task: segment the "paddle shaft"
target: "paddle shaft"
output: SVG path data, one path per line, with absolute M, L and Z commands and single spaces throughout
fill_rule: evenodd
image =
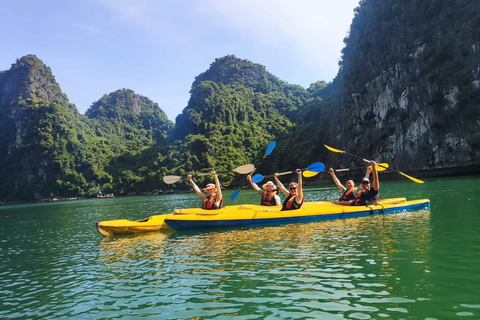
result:
M 377 165 L 391 171 L 398 173 L 403 176 L 417 183 L 423 183 L 425 182 L 421 180 L 410 176 L 402 172 L 398 171 L 394 169 L 388 168 L 378 164 Z M 370 161 L 367 160 L 362 157 L 349 153 L 345 151 L 333 148 L 325 145 L 325 147 L 331 151 L 336 152 L 343 153 L 362 160 L 365 162 L 369 163 Z
M 293 171 L 282 172 L 277 174 L 277 176 L 281 176 L 291 174 L 296 172 L 296 170 L 291 170 Z M 266 175 L 268 176 L 264 176 L 264 178 L 270 178 L 276 176 L 274 175 Z M 306 169 L 302 169 L 302 171 L 307 169 L 305 168 Z

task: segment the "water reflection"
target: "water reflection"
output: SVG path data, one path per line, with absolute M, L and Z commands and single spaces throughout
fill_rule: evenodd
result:
M 429 252 L 431 246 L 430 211 L 421 211 L 412 213 L 253 228 L 181 233 L 153 233 L 102 241 L 100 259 L 111 279 L 121 279 L 128 282 L 135 281 L 137 290 L 136 299 L 155 300 L 153 311 L 161 313 L 169 318 L 181 318 L 188 314 L 200 317 L 221 316 L 245 316 L 293 318 L 300 315 L 312 317 L 363 318 L 391 317 L 396 318 L 409 311 L 422 301 L 428 301 Z M 115 286 L 111 288 L 118 295 L 119 288 Z M 155 291 L 156 299 L 150 298 Z

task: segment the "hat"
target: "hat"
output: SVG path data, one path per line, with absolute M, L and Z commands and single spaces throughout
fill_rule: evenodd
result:
M 370 183 L 370 180 L 367 178 L 363 178 L 362 181 L 362 183 L 366 182 Z
M 265 191 L 268 185 L 272 185 L 274 188 L 275 190 L 276 188 L 275 184 L 271 181 L 266 182 L 268 183 L 263 184 L 262 188 L 263 188 Z
M 216 188 L 215 184 L 209 183 L 209 185 L 208 183 L 204 189 L 203 188 L 204 192 L 207 192 L 208 189 L 215 189 L 216 192 Z

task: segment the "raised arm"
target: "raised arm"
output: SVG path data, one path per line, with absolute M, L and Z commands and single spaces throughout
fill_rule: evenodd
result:
M 372 160 L 370 163 L 372 167 L 373 179 L 373 186 L 372 184 L 373 189 L 378 191 L 379 189 L 379 180 L 378 173 L 376 168 L 377 164 L 376 162 Z
M 369 167 L 371 166 L 367 167 L 367 170 L 364 178 L 365 178 L 369 179 L 370 175 L 370 174 L 372 171 L 371 167 Z
M 298 176 L 298 185 L 296 201 L 297 203 L 301 203 L 302 202 L 304 198 L 303 191 L 302 175 L 302 171 L 301 169 L 297 169 L 296 171 Z
M 192 177 L 193 176 L 189 175 L 187 177 L 190 183 L 191 183 L 194 190 L 200 198 L 202 198 L 203 201 L 204 199 L 205 201 L 206 197 L 201 191 L 199 187 L 193 182 Z
M 274 178 L 277 184 L 277 186 L 287 197 L 289 196 L 289 192 L 279 180 L 278 177 L 278 173 L 275 173 L 274 176 Z
M 211 175 L 214 177 L 217 191 L 216 205 L 220 206 L 220 202 L 222 201 L 223 197 L 221 189 L 221 186 L 217 175 L 216 172 L 212 172 Z
M 254 190 L 258 192 L 259 194 L 263 194 L 263 192 L 261 188 L 259 188 L 257 184 L 253 182 L 252 183 L 251 175 L 247 175 L 247 179 L 250 183 Z
M 328 172 L 329 172 L 338 188 L 339 188 L 341 192 L 344 192 L 346 189 L 341 183 L 337 177 L 336 176 L 333 168 L 329 168 Z

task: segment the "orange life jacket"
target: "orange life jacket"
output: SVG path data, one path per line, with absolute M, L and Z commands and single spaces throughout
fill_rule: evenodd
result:
M 282 210 L 290 210 L 299 209 L 302 205 L 304 201 L 304 197 L 301 202 L 302 203 L 298 203 L 295 201 L 296 197 L 296 196 L 289 195 L 284 201 Z
M 275 197 L 276 193 L 274 190 L 269 196 L 266 191 L 265 191 L 262 196 L 262 198 L 261 205 L 270 206 L 276 205 L 274 197 Z
M 212 195 L 207 196 L 205 200 L 203 201 L 202 205 L 202 209 L 208 209 L 206 210 L 214 209 L 218 209 L 222 208 L 223 204 L 223 197 L 218 207 L 216 204 L 217 195 L 216 194 L 212 194 Z

